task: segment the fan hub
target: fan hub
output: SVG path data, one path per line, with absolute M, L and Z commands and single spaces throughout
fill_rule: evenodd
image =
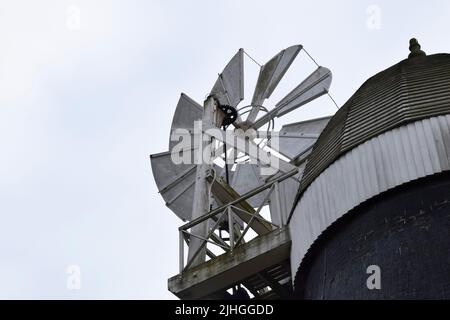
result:
M 222 105 L 218 103 L 218 107 L 224 114 L 224 118 L 222 122 L 222 126 L 228 126 L 235 122 L 237 120 L 238 116 L 237 110 L 233 107 L 229 105 Z

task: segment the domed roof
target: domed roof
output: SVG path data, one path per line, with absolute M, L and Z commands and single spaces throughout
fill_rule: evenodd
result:
M 437 54 L 426 56 L 415 39 L 411 39 L 411 54 L 408 58 L 368 79 L 331 119 L 317 141 L 307 163 L 300 185 L 299 196 L 317 176 L 342 155 L 364 142 L 382 133 L 410 122 L 422 119 L 450 113 L 450 54 Z

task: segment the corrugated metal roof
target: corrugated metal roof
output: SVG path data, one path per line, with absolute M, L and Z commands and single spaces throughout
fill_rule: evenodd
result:
M 341 156 L 358 145 L 382 133 L 404 124 L 426 118 L 450 113 L 450 54 L 437 54 L 428 56 L 420 56 L 404 60 L 368 79 L 332 118 L 318 139 L 310 156 L 303 175 L 297 200 L 306 188 L 331 164 Z

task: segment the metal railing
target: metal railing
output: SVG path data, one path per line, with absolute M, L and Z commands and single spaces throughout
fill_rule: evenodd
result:
M 294 169 L 250 191 L 230 202 L 221 206 L 194 220 L 184 225 L 179 228 L 179 261 L 180 273 L 188 269 L 196 258 L 209 243 L 222 249 L 226 252 L 230 252 L 240 245 L 244 244 L 244 237 L 252 227 L 256 220 L 270 227 L 268 233 L 271 229 L 280 227 L 263 218 L 260 213 L 263 208 L 268 202 L 273 192 L 279 193 L 279 187 L 279 183 L 293 176 L 298 173 L 298 169 Z M 240 203 L 266 190 L 269 189 L 262 202 L 254 212 L 250 212 L 238 206 Z M 203 241 L 185 265 L 184 251 L 185 243 L 189 245 L 190 237 L 195 237 Z M 215 223 L 204 237 L 190 233 L 189 229 L 210 219 Z M 228 243 L 216 234 L 215 232 L 223 222 L 226 222 L 224 217 L 227 217 L 228 223 L 228 227 L 227 231 L 229 236 Z M 241 233 L 235 222 L 239 221 L 243 221 L 236 212 L 249 216 L 245 227 Z M 214 253 L 210 251 L 206 247 L 206 254 L 212 259 L 216 257 Z M 280 199 L 279 194 L 276 197 Z

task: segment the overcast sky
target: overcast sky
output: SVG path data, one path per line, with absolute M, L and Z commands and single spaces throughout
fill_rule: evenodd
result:
M 367 78 L 407 57 L 410 37 L 416 36 L 427 53 L 450 52 L 450 3 L 446 1 L 413 2 L 409 1 L 208 1 L 0 0 L 0 298 L 52 298 L 73 299 L 114 298 L 171 299 L 175 297 L 167 291 L 167 279 L 178 272 L 178 228 L 182 223 L 165 205 L 158 193 L 151 172 L 149 154 L 167 151 L 171 121 L 180 93 L 184 92 L 200 103 L 211 88 L 218 74 L 237 50 L 242 47 L 262 64 L 286 46 L 302 43 L 318 63 L 331 69 L 334 77 L 330 92 L 341 106 Z M 269 107 L 302 80 L 315 67 L 303 52 L 296 61 L 268 103 Z M 332 114 L 337 110 L 326 96 L 290 114 L 281 122 L 291 122 Z M 251 97 L 257 70 L 255 63 L 246 58 L 246 98 Z M 68 286 L 68 269 L 81 271 L 81 288 Z

